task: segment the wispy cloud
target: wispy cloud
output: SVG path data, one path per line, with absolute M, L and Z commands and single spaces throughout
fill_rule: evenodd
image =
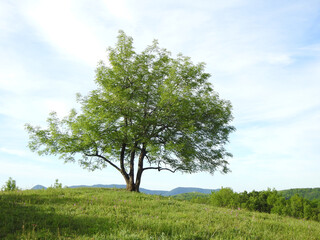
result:
M 27 4 L 22 4 L 21 11 L 31 26 L 35 27 L 38 37 L 44 41 L 48 42 L 53 47 L 63 56 L 67 58 L 71 58 L 73 60 L 83 61 L 91 66 L 95 66 L 99 58 L 103 53 L 105 48 L 102 39 L 97 38 L 96 30 L 97 26 L 91 24 L 87 16 L 82 15 L 84 10 L 82 3 L 78 4 L 74 1 L 28 1 Z
M 27 152 L 19 149 L 9 149 L 1 147 L 0 150 L 0 152 L 8 154 L 17 156 L 21 157 L 25 157 L 27 156 Z
M 128 1 L 123 0 L 113 1 L 105 0 L 101 2 L 105 5 L 106 8 L 104 9 L 107 10 L 109 14 L 113 15 L 117 19 L 120 21 L 134 21 L 133 13 L 132 12 L 129 8 L 127 3 Z

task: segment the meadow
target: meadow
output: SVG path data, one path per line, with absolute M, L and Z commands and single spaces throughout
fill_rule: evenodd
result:
M 0 239 L 142 239 L 320 239 L 320 222 L 302 220 L 271 214 L 252 212 L 240 209 L 232 209 L 215 207 L 210 205 L 178 200 L 171 197 L 164 197 L 133 192 L 128 192 L 124 190 L 99 188 L 57 189 L 52 188 L 45 190 L 32 190 L 0 192 Z

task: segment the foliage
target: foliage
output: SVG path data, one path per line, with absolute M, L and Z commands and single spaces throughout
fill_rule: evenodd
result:
M 320 188 L 300 188 L 296 189 L 292 189 L 279 191 L 286 199 L 290 198 L 295 195 L 297 194 L 302 197 L 309 200 L 316 200 L 320 201 Z
M 3 187 L 0 189 L 3 191 L 14 191 L 19 190 L 19 189 L 16 184 L 16 181 L 14 180 L 10 177 Z
M 238 193 L 233 192 L 233 190 L 229 188 L 223 188 L 217 192 L 213 192 L 211 195 L 211 204 L 215 206 L 233 208 L 243 208 L 247 209 L 251 211 L 256 211 L 268 213 L 275 213 L 281 215 L 289 216 L 297 218 L 302 218 L 320 221 L 320 205 L 315 201 L 311 201 L 307 199 L 303 198 L 298 195 L 295 195 L 289 199 L 285 199 L 280 193 L 275 190 L 270 190 L 258 192 L 257 191 Z
M 190 201 L 194 199 L 202 198 L 206 198 L 210 195 L 208 194 L 197 192 L 190 192 L 188 193 L 184 193 L 173 195 L 171 196 L 174 198 L 178 200 L 186 200 Z
M 211 204 L 211 201 L 210 194 L 206 194 L 202 196 L 198 196 L 194 197 L 190 200 L 192 203 L 205 204 Z
M 212 197 L 211 200 L 213 205 L 223 207 L 229 207 L 233 208 L 237 207 L 236 204 L 238 203 L 237 198 L 237 194 L 233 192 L 230 188 L 223 188 L 216 193 L 212 193 Z
M 62 187 L 62 183 L 59 183 L 59 181 L 60 180 L 56 179 L 54 185 L 48 188 L 59 189 L 63 188 Z
M 129 239 L 180 239 L 272 239 L 317 239 L 320 235 L 320 223 L 312 221 L 306 221 L 270 214 L 252 212 L 245 210 L 235 210 L 194 203 L 187 201 L 179 201 L 172 198 L 134 193 L 116 189 L 83 188 L 75 189 L 30 190 L 18 192 L 0 192 L 0 239 L 7 239 Z
M 101 61 L 97 67 L 95 83 L 99 87 L 83 97 L 78 93 L 78 100 L 82 107 L 81 114 L 72 109 L 70 115 L 60 120 L 53 111 L 48 119 L 48 129 L 43 129 L 26 124 L 26 128 L 30 136 L 29 148 L 33 151 L 37 151 L 40 155 L 45 154 L 58 155 L 67 162 L 79 161 L 80 165 L 90 170 L 111 166 L 115 168 L 125 179 L 128 190 L 139 191 L 142 173 L 146 170 L 167 170 L 172 172 L 179 171 L 189 173 L 204 171 L 212 173 L 219 169 L 226 174 L 229 170 L 226 158 L 232 155 L 227 152 L 224 146 L 228 141 L 228 135 L 236 129 L 228 124 L 233 120 L 230 101 L 221 100 L 208 81 L 210 74 L 204 72 L 205 63 L 193 64 L 189 58 L 179 54 L 176 58 L 172 58 L 170 52 L 165 49 L 160 49 L 156 40 L 140 54 L 134 51 L 132 38 L 120 31 L 115 48 L 108 48 L 108 65 Z

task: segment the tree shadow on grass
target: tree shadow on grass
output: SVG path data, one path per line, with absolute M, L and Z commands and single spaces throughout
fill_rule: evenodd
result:
M 78 214 L 71 208 L 63 214 L 55 212 L 61 203 L 61 205 L 71 204 L 74 199 L 65 197 L 61 198 L 51 198 L 43 197 L 36 194 L 32 195 L 2 194 L 0 196 L 0 239 L 14 239 L 18 236 L 22 236 L 24 233 L 37 232 L 43 234 L 43 239 L 57 239 L 62 236 L 65 237 L 85 236 L 89 237 L 99 233 L 107 233 L 114 225 L 110 219 L 106 218 L 87 216 Z M 45 204 L 48 201 L 53 204 Z

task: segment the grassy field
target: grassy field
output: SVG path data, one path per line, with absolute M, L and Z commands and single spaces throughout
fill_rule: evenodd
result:
M 172 198 L 133 193 L 115 189 L 83 188 L 85 189 L 64 189 L 30 190 L 15 192 L 0 192 L 0 239 L 320 239 L 320 223 L 267 214 L 258 213 L 241 210 L 234 210 L 214 207 L 203 204 L 197 204 L 186 201 L 180 201 Z

